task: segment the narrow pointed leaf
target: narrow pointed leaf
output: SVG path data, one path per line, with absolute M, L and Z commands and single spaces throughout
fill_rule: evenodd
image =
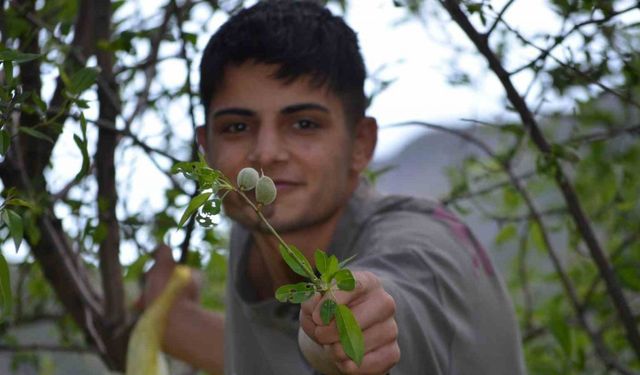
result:
M 293 245 L 289 245 L 288 250 L 284 245 L 280 245 L 279 249 L 282 257 L 290 268 L 296 273 L 302 276 L 310 278 L 312 274 L 313 276 L 311 265 L 303 254 Z
M 67 88 L 68 91 L 73 94 L 79 94 L 90 87 L 96 81 L 99 71 L 98 69 L 85 67 L 75 72 L 70 78 L 69 86 Z
M 55 142 L 48 135 L 44 133 L 33 128 L 25 127 L 19 127 L 18 129 L 19 131 L 36 138 L 47 141 L 53 144 Z
M 11 61 L 19 64 L 20 63 L 27 62 L 38 58 L 42 55 L 39 54 L 25 53 L 14 50 L 4 50 L 0 52 L 0 61 L 4 62 Z
M 23 225 L 22 218 L 14 211 L 9 209 L 5 209 L 3 213 L 3 221 L 5 222 L 9 229 L 10 234 L 13 239 L 15 245 L 16 251 L 18 250 L 23 238 Z
M 8 200 L 4 203 L 8 206 L 20 206 L 30 208 L 34 208 L 35 206 L 31 203 L 22 199 L 18 198 L 12 198 Z
M 90 164 L 88 151 L 86 142 L 85 142 L 78 136 L 74 134 L 73 138 L 81 153 L 82 157 L 82 165 L 80 171 L 76 175 L 74 179 L 77 181 L 81 180 L 85 176 L 86 176 L 89 170 Z
M 10 137 L 9 133 L 4 130 L 0 130 L 0 156 L 4 156 L 4 154 L 8 151 L 10 144 Z
M 335 315 L 335 314 L 337 307 L 337 303 L 333 300 L 329 299 L 325 299 L 322 303 L 320 310 L 320 316 L 324 325 L 328 325 L 331 321 Z
M 315 255 L 314 253 L 316 269 L 321 273 L 319 274 L 323 274 L 326 272 L 328 265 L 328 257 L 326 253 L 320 250 L 316 250 Z
M 314 284 L 302 282 L 301 283 L 284 285 L 278 288 L 275 296 L 278 301 L 282 302 L 301 303 L 307 300 L 312 297 L 315 292 Z
M 10 315 L 10 313 L 12 302 L 12 293 L 10 285 L 9 267 L 4 257 L 0 251 L 0 300 L 2 303 L 2 308 L 5 316 Z
M 337 285 L 340 290 L 347 291 L 352 291 L 355 287 L 355 279 L 351 271 L 347 269 L 342 269 L 335 273 L 335 278 Z
M 212 192 L 205 192 L 193 198 L 189 204 L 182 217 L 178 225 L 180 229 L 184 224 L 192 215 L 197 209 L 205 203 L 210 196 Z
M 341 343 L 346 354 L 351 359 L 359 366 L 361 364 L 364 353 L 364 341 L 362 332 L 351 310 L 346 305 L 338 305 L 335 313 L 336 323 Z
M 325 273 L 323 273 L 321 277 L 322 279 L 325 283 L 329 283 L 333 278 L 336 272 L 340 269 L 338 260 L 336 256 L 335 255 L 331 255 L 328 259 L 327 267 L 326 268 Z
M 356 258 L 357 254 L 353 254 L 353 255 L 339 262 L 338 268 L 342 268 L 344 267 L 350 262 L 354 259 Z

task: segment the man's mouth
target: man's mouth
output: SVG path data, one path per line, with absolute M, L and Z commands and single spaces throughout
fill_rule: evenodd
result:
M 287 191 L 298 187 L 302 185 L 302 183 L 296 181 L 286 180 L 274 179 L 274 181 L 276 188 L 278 192 L 285 191 Z

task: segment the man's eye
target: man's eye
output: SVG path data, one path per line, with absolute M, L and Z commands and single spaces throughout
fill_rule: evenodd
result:
M 242 132 L 247 130 L 247 124 L 239 122 L 240 123 L 232 123 L 224 126 L 223 128 L 223 132 L 228 133 L 237 133 Z
M 304 119 L 298 121 L 294 124 L 294 128 L 303 130 L 308 129 L 314 129 L 320 127 L 315 122 L 308 120 Z

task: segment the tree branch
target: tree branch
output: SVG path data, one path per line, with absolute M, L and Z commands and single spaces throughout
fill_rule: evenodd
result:
M 590 327 L 589 321 L 587 320 L 579 302 L 578 296 L 572 283 L 561 262 L 557 252 L 551 242 L 548 236 L 548 231 L 545 227 L 541 214 L 536 207 L 531 196 L 529 194 L 513 171 L 509 161 L 501 158 L 484 142 L 471 134 L 458 129 L 443 127 L 445 126 L 418 121 L 410 123 L 423 126 L 435 130 L 441 131 L 452 134 L 476 146 L 497 163 L 508 177 L 511 186 L 513 186 L 524 201 L 530 213 L 531 221 L 539 226 L 545 248 L 551 259 L 554 268 L 560 279 L 564 289 L 568 296 L 572 306 L 576 312 L 578 320 L 591 339 L 596 350 L 600 357 L 607 365 L 615 368 L 622 373 L 629 374 L 628 370 L 621 366 L 609 353 L 600 335 Z M 401 123 L 394 126 L 404 126 L 409 123 Z
M 554 177 L 573 219 L 589 250 L 592 257 L 605 281 L 610 298 L 612 299 L 624 328 L 630 344 L 639 359 L 640 357 L 640 336 L 637 326 L 626 299 L 623 294 L 616 276 L 595 235 L 578 199 L 573 187 L 569 181 L 561 165 L 558 163 Z M 474 27 L 460 8 L 459 2 L 452 0 L 441 0 L 441 3 L 453 19 L 461 28 L 488 62 L 490 67 L 502 84 L 509 100 L 518 113 L 533 142 L 542 154 L 553 159 L 551 147 L 542 133 L 527 105 L 517 91 L 511 81 L 508 73 L 501 64 L 499 59 L 490 48 L 487 41 Z M 603 359 L 608 360 L 608 355 L 596 346 L 598 351 Z
M 491 35 L 499 23 L 503 21 L 503 17 L 506 12 L 515 1 L 516 0 L 509 0 L 503 7 L 497 15 L 496 18 L 490 28 L 485 32 L 485 36 L 488 37 Z
M 185 85 L 188 89 L 189 109 L 189 113 L 194 134 L 198 125 L 195 118 L 194 94 L 192 90 L 191 73 L 191 61 L 187 54 L 186 46 L 187 40 L 185 37 L 183 27 L 183 16 L 184 8 L 176 13 L 176 19 L 178 24 L 178 28 L 182 42 L 181 44 L 180 55 L 185 63 L 187 72 Z M 185 238 L 181 245 L 181 254 L 179 262 L 185 264 L 188 259 L 192 234 L 195 228 L 195 217 L 191 217 L 188 222 L 185 229 L 186 233 Z M 198 158 L 197 143 L 194 136 L 194 141 L 191 146 L 191 160 L 197 160 Z M 193 199 L 197 194 L 199 190 L 198 184 L 190 198 Z M 178 6 L 175 0 L 169 0 L 173 7 L 178 10 Z M 190 7 L 191 3 L 189 0 L 185 5 L 186 9 Z
M 0 344 L 0 352 L 15 352 L 36 351 L 40 352 L 44 351 L 53 352 L 80 353 L 89 353 L 96 354 L 95 350 L 89 347 L 85 347 L 73 345 L 69 346 L 55 345 L 35 344 L 27 345 L 10 345 Z
M 613 12 L 601 18 L 585 20 L 585 21 L 575 24 L 571 29 L 564 33 L 553 38 L 554 42 L 548 47 L 544 49 L 536 47 L 541 53 L 534 59 L 528 63 L 510 72 L 510 75 L 515 75 L 527 69 L 534 67 L 539 62 L 547 58 L 555 48 L 559 46 L 571 35 L 586 26 L 595 24 L 600 25 L 610 21 L 614 18 L 634 10 L 639 6 L 633 5 L 616 12 Z
M 98 209 L 99 225 L 106 229 L 106 234 L 100 243 L 99 248 L 100 271 L 102 279 L 103 292 L 105 297 L 104 316 L 104 324 L 106 340 L 106 348 L 117 369 L 125 369 L 127 336 L 122 334 L 127 323 L 124 301 L 124 290 L 121 264 L 119 259 L 120 233 L 116 212 L 117 200 L 115 160 L 114 155 L 118 140 L 116 130 L 100 127 L 99 132 L 95 161 L 98 190 Z M 109 97 L 118 92 L 113 71 L 113 57 L 110 51 L 103 49 L 97 49 L 96 55 L 101 77 L 107 88 L 98 85 L 99 120 L 114 123 L 119 113 L 120 106 L 118 98 Z M 95 12 L 94 33 L 97 41 L 111 39 L 111 5 L 109 0 L 95 0 Z
M 152 82 L 153 82 L 157 72 L 157 66 L 158 56 L 160 48 L 160 44 L 166 32 L 172 14 L 176 12 L 178 8 L 174 2 L 170 1 L 165 7 L 165 10 L 163 20 L 151 41 L 150 42 L 150 50 L 149 55 L 144 63 L 145 67 L 144 71 L 145 79 L 144 86 L 141 93 L 137 95 L 138 100 L 133 111 L 125 120 L 125 130 L 130 131 L 131 124 L 138 115 L 145 110 L 148 104 L 149 93 Z
M 618 92 L 610 87 L 595 79 L 594 79 L 584 72 L 572 65 L 568 64 L 549 53 L 549 57 L 558 64 L 564 68 L 569 69 L 587 80 L 592 84 L 602 89 L 602 90 L 615 96 L 622 101 L 634 106 L 640 109 L 640 104 L 631 98 Z M 542 52 L 544 50 L 527 39 L 520 33 L 509 25 L 505 24 L 506 27 L 519 39 L 524 43 Z M 511 75 L 504 70 L 508 77 Z

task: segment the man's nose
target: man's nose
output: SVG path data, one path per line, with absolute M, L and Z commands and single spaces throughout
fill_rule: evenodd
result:
M 277 127 L 269 124 L 263 124 L 258 131 L 254 144 L 253 150 L 249 153 L 249 161 L 257 165 L 258 167 L 265 168 L 274 163 L 286 161 L 288 157 L 288 152 L 286 142 L 283 136 Z

